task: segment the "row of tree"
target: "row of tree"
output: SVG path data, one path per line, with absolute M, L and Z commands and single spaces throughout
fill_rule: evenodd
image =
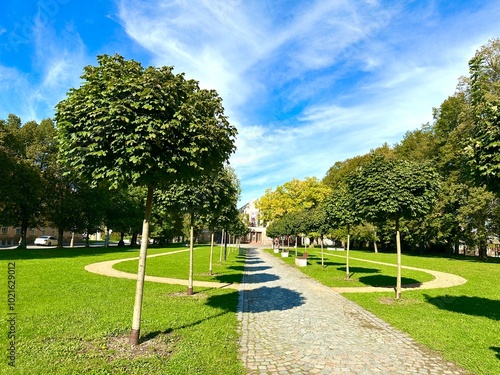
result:
M 396 248 L 399 254 L 402 247 L 409 251 L 443 251 L 457 254 L 460 244 L 477 250 L 481 259 L 486 259 L 488 241 L 498 243 L 500 228 L 500 40 L 495 38 L 479 49 L 470 61 L 470 76 L 460 78 L 456 92 L 433 110 L 434 122 L 414 131 L 406 133 L 402 141 L 391 147 L 385 144 L 367 154 L 337 162 L 330 168 L 322 181 L 316 179 L 294 180 L 274 189 L 268 189 L 257 203 L 264 219 L 269 222 L 268 234 L 273 237 L 303 234 L 315 238 L 327 237 L 336 241 L 354 242 L 359 247 L 369 246 L 378 249 L 377 243 L 389 250 Z M 301 186 L 299 195 L 295 186 Z
M 234 152 L 236 131 L 224 114 L 222 100 L 214 90 L 201 89 L 197 81 L 185 79 L 184 74 L 174 74 L 172 67 L 142 67 L 141 63 L 118 56 L 98 55 L 98 66 L 85 66 L 80 87 L 70 89 L 65 99 L 57 104 L 55 118 L 57 126 L 50 120 L 21 124 L 20 119 L 12 115 L 5 121 L 0 121 L 0 210 L 0 222 L 5 225 L 21 226 L 22 238 L 21 248 L 26 246 L 26 229 L 44 224 L 52 224 L 62 230 L 83 230 L 90 234 L 102 224 L 122 232 L 137 233 L 140 215 L 142 211 L 142 238 L 139 256 L 138 276 L 130 341 L 136 346 L 139 340 L 145 270 L 150 224 L 154 222 L 157 233 L 168 237 L 179 233 L 181 218 L 187 217 L 190 236 L 190 290 L 192 294 L 193 237 L 196 224 L 203 225 L 211 229 L 224 228 L 226 232 L 242 235 L 248 230 L 240 217 L 236 206 L 240 192 L 239 183 L 233 170 L 227 166 L 230 155 Z
M 0 122 L 0 220 L 1 225 L 21 228 L 21 248 L 25 248 L 28 229 L 47 226 L 57 228 L 60 247 L 63 243 L 63 232 L 73 232 L 91 234 L 110 228 L 121 235 L 121 244 L 125 235 L 131 236 L 131 244 L 136 244 L 144 216 L 146 191 L 144 187 L 135 187 L 125 184 L 110 190 L 110 183 L 104 182 L 95 185 L 78 178 L 73 174 L 66 175 L 58 158 L 57 128 L 52 120 L 30 121 L 23 124 L 20 118 L 12 114 Z M 195 238 L 204 227 L 213 230 L 225 230 L 236 235 L 243 231 L 244 223 L 240 220 L 236 205 L 240 194 L 239 181 L 232 168 L 226 165 L 214 179 L 205 177 L 194 185 L 200 190 L 187 192 L 187 185 L 172 186 L 155 194 L 155 208 L 152 212 L 152 223 L 150 237 L 161 244 L 171 242 L 175 237 L 182 240 L 189 238 L 190 216 L 196 211 L 194 230 Z M 199 206 L 186 200 L 200 200 L 203 195 L 203 201 Z M 210 206 L 220 206 L 220 213 Z M 185 192 L 187 198 L 180 199 Z M 202 216 L 201 208 L 206 208 Z

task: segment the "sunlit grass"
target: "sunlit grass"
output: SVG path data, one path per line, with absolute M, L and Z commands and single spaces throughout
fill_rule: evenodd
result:
M 500 290 L 499 286 L 500 266 L 500 259 L 491 259 L 487 262 L 480 262 L 474 257 L 443 258 L 436 256 L 421 256 L 403 255 L 402 260 L 403 265 L 455 274 L 463 277 L 469 281 L 463 285 L 449 288 L 429 290 L 404 290 L 401 301 L 394 300 L 394 293 L 343 293 L 344 296 L 357 303 L 397 328 L 407 333 L 417 341 L 442 354 L 445 358 L 458 364 L 475 374 L 487 375 L 500 373 Z M 341 276 L 338 272 L 344 270 L 345 259 L 329 256 L 328 261 L 333 263 L 323 270 L 316 270 L 317 264 L 318 249 L 308 249 L 309 253 L 314 254 L 310 265 L 299 270 L 327 285 L 332 285 L 331 278 Z M 351 257 L 396 264 L 396 254 L 351 251 Z M 386 270 L 375 264 L 351 261 L 351 266 L 378 269 L 382 275 L 390 272 L 390 268 Z M 403 277 L 413 278 L 424 282 L 422 275 L 411 274 L 409 270 L 403 270 Z M 293 259 L 282 258 L 288 263 L 292 263 Z M 350 282 L 350 287 L 357 282 Z
M 244 259 L 237 256 L 237 249 L 228 247 L 227 250 L 221 249 L 219 245 L 214 247 L 212 262 L 213 266 L 213 275 L 209 275 L 210 251 L 210 246 L 196 246 L 194 250 L 193 271 L 193 279 L 201 281 L 210 281 L 228 283 L 240 283 L 244 267 Z M 184 251 L 169 255 L 154 257 L 148 259 L 146 273 L 150 276 L 168 277 L 188 280 L 189 270 L 189 253 L 188 248 L 183 248 Z M 114 265 L 114 268 L 118 270 L 132 273 L 136 273 L 138 266 L 138 260 L 124 261 Z M 224 259 L 224 251 L 226 251 L 226 261 L 220 261 Z M 161 251 L 155 251 L 156 254 Z
M 349 278 L 347 281 L 345 252 L 331 251 L 324 251 L 324 268 L 322 266 L 320 249 L 315 248 L 313 249 L 307 249 L 308 257 L 308 266 L 299 268 L 302 272 L 319 281 L 325 285 L 333 287 L 349 287 L 376 286 L 387 287 L 396 285 L 396 277 L 397 271 L 396 267 L 370 263 L 365 262 L 352 259 L 357 257 L 358 252 L 352 252 L 349 264 Z M 402 284 L 417 284 L 432 280 L 434 277 L 428 273 L 404 269 L 402 272 Z M 295 249 L 291 249 L 287 258 L 281 258 L 288 264 L 294 265 Z M 304 253 L 304 248 L 297 249 L 297 253 L 299 257 Z M 275 254 L 270 250 L 268 251 L 276 256 L 281 257 L 281 254 Z
M 9 259 L 16 262 L 17 311 L 16 334 L 16 369 L 12 372 L 4 355 L 0 365 L 0 373 L 39 374 L 238 374 L 245 373 L 237 355 L 238 348 L 237 315 L 238 292 L 233 290 L 196 288 L 194 296 L 186 296 L 186 287 L 145 282 L 141 335 L 141 343 L 157 342 L 161 350 L 147 355 L 128 358 L 129 350 L 125 348 L 122 354 L 113 343 L 118 339 L 126 341 L 131 325 L 135 288 L 135 281 L 92 274 L 84 270 L 85 265 L 101 261 L 138 256 L 138 250 L 106 249 L 91 248 L 87 249 L 41 249 L 22 251 L 0 251 L 3 266 Z M 2 305 L 0 347 L 7 348 L 5 301 Z M 161 252 L 167 249 L 153 249 L 150 253 Z M 5 281 L 7 272 L 6 267 L 2 267 Z

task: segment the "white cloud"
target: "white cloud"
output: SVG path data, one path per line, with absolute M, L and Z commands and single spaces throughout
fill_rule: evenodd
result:
M 486 42 L 485 34 L 500 30 L 496 18 L 500 9 L 492 1 L 486 8 L 453 12 L 453 4 L 446 11 L 440 10 L 437 3 L 397 2 L 381 5 L 377 0 L 289 2 L 234 1 L 218 2 L 203 0 L 154 1 L 145 5 L 134 0 L 122 0 L 119 4 L 119 16 L 128 36 L 152 53 L 155 65 L 171 65 L 200 81 L 203 87 L 215 88 L 224 99 L 226 112 L 239 129 L 238 149 L 231 161 L 242 182 L 244 201 L 259 196 L 265 189 L 292 179 L 314 175 L 321 177 L 334 162 L 366 152 L 387 142 L 392 144 L 400 140 L 407 130 L 412 130 L 431 120 L 432 109 L 453 93 L 459 76 L 467 74 L 467 62 L 478 45 Z

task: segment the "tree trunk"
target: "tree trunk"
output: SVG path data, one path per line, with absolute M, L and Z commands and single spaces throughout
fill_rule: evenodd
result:
M 147 200 L 146 203 L 145 217 L 143 223 L 142 234 L 141 238 L 142 238 L 139 257 L 138 274 L 134 306 L 132 329 L 130 335 L 130 344 L 135 346 L 139 344 L 141 318 L 143 294 L 145 273 L 146 262 L 149 233 L 149 225 L 151 216 L 153 193 L 154 190 L 152 186 L 148 186 Z
M 123 247 L 124 245 L 124 237 L 125 233 L 124 232 L 120 232 L 120 240 L 118 244 L 118 247 Z
M 323 239 L 323 235 L 321 235 L 321 256 L 322 260 L 321 261 L 322 265 L 322 269 L 324 269 L 324 250 Z
M 349 259 L 350 241 L 350 225 L 348 225 L 347 228 L 347 239 L 346 258 L 346 280 L 349 280 L 350 278 L 349 263 Z
M 211 245 L 210 252 L 209 269 L 209 275 L 213 276 L 213 257 L 214 239 L 214 231 L 212 231 L 211 234 Z
M 137 238 L 138 234 L 137 232 L 133 232 L 132 234 L 131 241 L 130 245 L 131 247 L 136 246 L 137 242 Z
M 73 248 L 74 246 L 74 240 L 75 234 L 76 233 L 72 232 L 71 233 L 70 248 Z
M 222 263 L 223 255 L 223 248 L 225 240 L 225 234 L 224 229 L 222 229 L 221 236 L 221 240 L 220 253 L 220 257 L 219 262 Z
M 64 230 L 63 228 L 59 227 L 58 230 L 58 248 L 63 248 Z
M 399 218 L 400 217 L 396 216 L 396 235 L 397 257 L 397 277 L 396 294 L 396 298 L 399 299 L 401 298 L 401 244 L 400 239 L 399 222 Z
M 27 240 L 26 238 L 28 226 L 27 222 L 23 221 L 21 225 L 21 231 L 20 236 L 21 234 L 20 240 L 18 245 L 18 249 L 27 249 Z
M 480 228 L 478 228 L 478 253 L 479 259 L 484 261 L 488 259 L 487 254 L 487 240 L 486 229 L 484 226 Z
M 190 231 L 190 245 L 189 252 L 190 256 L 189 261 L 189 267 L 188 284 L 187 295 L 192 295 L 193 293 L 193 272 L 194 250 L 194 214 L 192 213 L 189 215 L 191 216 Z
M 227 230 L 225 230 L 224 247 L 224 255 L 223 259 L 225 263 L 227 259 L 227 249 L 228 235 Z

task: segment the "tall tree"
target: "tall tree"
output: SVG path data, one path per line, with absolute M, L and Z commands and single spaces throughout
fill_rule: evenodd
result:
M 326 214 L 326 219 L 331 228 L 336 228 L 345 227 L 347 231 L 346 263 L 346 279 L 350 279 L 349 262 L 350 239 L 351 227 L 360 223 L 361 219 L 357 211 L 355 202 L 355 198 L 351 190 L 351 186 L 344 182 L 337 185 L 336 189 L 332 193 L 325 201 L 324 203 Z
M 470 98 L 474 123 L 471 144 L 468 149 L 469 162 L 477 179 L 495 193 L 500 193 L 500 39 L 493 39 L 479 49 L 469 63 L 470 73 Z
M 236 130 L 225 117 L 221 99 L 214 90 L 204 90 L 199 88 L 198 82 L 185 79 L 183 74 L 174 74 L 172 67 L 153 67 L 143 68 L 139 62 L 118 56 L 101 55 L 97 57 L 98 65 L 85 67 L 80 87 L 71 89 L 64 100 L 57 104 L 56 119 L 58 127 L 62 161 L 71 169 L 76 171 L 84 178 L 95 183 L 101 180 L 108 180 L 114 189 L 123 184 L 147 187 L 147 192 L 132 326 L 130 343 L 138 346 L 139 340 L 145 270 L 153 194 L 155 189 L 219 170 L 235 149 L 234 142 Z
M 19 248 L 26 248 L 26 230 L 45 224 L 44 209 L 47 204 L 47 199 L 50 195 L 48 188 L 48 170 L 51 160 L 55 158 L 56 145 L 54 125 L 50 119 L 42 120 L 40 124 L 32 121 L 22 124 L 20 118 L 14 115 L 9 115 L 8 120 L 0 120 L 0 155 L 4 159 L 2 181 L 4 193 L 1 197 L 1 204 L 0 219 L 3 224 L 21 228 L 21 239 Z
M 393 158 L 389 158 L 378 155 L 374 155 L 371 162 L 363 166 L 348 178 L 348 187 L 355 198 L 356 210 L 366 219 L 370 221 L 381 222 L 392 219 L 395 223 L 397 254 L 397 275 L 396 298 L 401 298 L 401 257 L 400 220 L 404 218 L 412 219 L 427 214 L 432 208 L 439 189 L 439 177 L 436 171 L 430 165 L 417 163 Z
M 278 186 L 275 190 L 271 189 L 267 189 L 265 193 L 256 203 L 256 207 L 259 208 L 261 217 L 263 220 L 268 222 L 283 216 L 287 213 L 291 212 L 295 212 L 315 207 L 328 195 L 330 189 L 318 179 L 313 177 L 309 177 L 303 180 L 294 179 L 282 185 Z

